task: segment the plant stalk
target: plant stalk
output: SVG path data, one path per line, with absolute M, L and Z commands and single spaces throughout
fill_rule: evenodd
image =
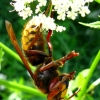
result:
M 13 51 L 5 45 L 4 44 L 0 42 L 0 47 L 7 53 L 13 57 L 20 62 L 23 63 L 19 56 L 18 55 L 18 54 Z M 34 67 L 29 64 L 32 70 L 34 71 L 35 69 L 35 67 Z
M 100 59 L 100 50 L 99 50 L 93 62 L 90 67 L 90 70 L 87 77 L 85 82 L 81 89 L 80 93 L 79 91 L 78 99 L 76 100 L 82 100 L 82 98 L 86 92 L 87 86 L 89 81 L 93 74 L 94 70 L 95 70 L 98 63 Z
M 17 89 L 21 91 L 25 92 L 38 96 L 43 96 L 41 97 L 46 96 L 37 90 L 33 88 L 26 86 L 13 82 L 8 82 L 10 81 L 0 79 L 0 85 L 2 85 L 6 87 L 7 88 L 12 88 Z

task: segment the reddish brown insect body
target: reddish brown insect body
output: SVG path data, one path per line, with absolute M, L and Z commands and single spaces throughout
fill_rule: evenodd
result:
M 78 53 L 76 53 L 73 51 L 71 52 L 67 55 L 55 61 L 52 61 L 52 46 L 50 42 L 50 37 L 52 33 L 51 29 L 50 31 L 49 29 L 46 39 L 48 47 L 49 54 L 46 54 L 44 50 L 44 44 L 45 44 L 42 32 L 41 31 L 42 24 L 39 26 L 33 25 L 27 28 L 25 27 L 24 31 L 23 29 L 22 42 L 22 48 L 26 56 L 27 57 L 25 59 L 24 57 L 21 50 L 20 49 L 17 42 L 12 26 L 10 22 L 6 21 L 6 27 L 11 40 L 17 52 L 25 65 L 25 66 L 29 72 L 31 76 L 34 81 L 35 84 L 38 88 L 41 91 L 45 94 L 49 95 L 47 96 L 48 100 L 64 100 L 64 98 L 66 94 L 69 83 L 69 79 L 70 80 L 74 78 L 75 71 L 69 73 L 65 73 L 60 75 L 58 71 L 58 67 L 61 66 L 63 66 L 66 61 L 78 55 Z M 29 61 L 32 65 L 38 65 L 38 66 L 35 72 L 33 73 L 28 65 L 27 60 Z M 69 97 L 70 99 L 73 95 L 70 97 Z

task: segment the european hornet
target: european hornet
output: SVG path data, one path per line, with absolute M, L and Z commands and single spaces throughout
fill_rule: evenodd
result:
M 46 38 L 48 49 L 48 53 L 47 55 L 44 49 L 44 39 L 43 34 L 41 30 L 42 26 L 42 22 L 40 25 L 41 26 L 34 25 L 34 24 L 27 28 L 25 27 L 23 31 L 22 38 L 22 48 L 24 52 L 26 57 L 25 58 L 18 44 L 13 28 L 11 23 L 7 21 L 5 21 L 7 31 L 11 41 L 16 50 L 24 64 L 26 68 L 30 74 L 32 78 L 33 79 L 35 84 L 39 90 L 43 92 L 45 94 L 47 94 L 47 100 L 65 100 L 65 96 L 68 88 L 69 83 L 69 79 L 70 80 L 74 78 L 75 71 L 68 73 L 59 74 L 58 69 L 58 67 L 63 66 L 66 61 L 74 57 L 79 55 L 79 53 L 77 53 L 74 51 L 71 52 L 67 55 L 57 60 L 52 60 L 52 45 L 50 41 L 50 38 L 52 34 L 52 30 L 49 30 L 47 35 Z M 33 73 L 27 61 L 27 60 L 33 65 L 38 65 L 38 66 L 35 72 Z M 78 89 L 74 94 L 70 96 L 67 100 L 74 96 L 80 90 Z

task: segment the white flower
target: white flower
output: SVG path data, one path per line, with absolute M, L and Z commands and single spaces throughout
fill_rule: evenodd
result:
M 1 73 L 0 74 L 0 79 L 6 80 L 7 76 Z M 5 89 L 5 86 L 1 85 L 0 84 L 0 89 L 3 90 Z
M 31 11 L 30 7 L 28 7 L 18 13 L 19 15 L 19 16 L 23 17 L 24 20 L 29 16 L 33 15 L 32 14 L 32 9 Z
M 61 32 L 65 30 L 65 27 L 56 25 L 55 22 L 56 21 L 52 18 L 51 17 L 47 17 L 43 14 L 40 14 L 37 16 L 33 16 L 33 17 L 29 22 L 26 27 L 27 28 L 31 27 L 31 25 L 35 25 L 40 26 L 38 25 L 42 24 L 42 30 L 44 30 L 48 31 L 49 29 L 52 30 L 56 30 L 57 32 Z
M 29 3 L 33 2 L 33 0 L 13 0 L 14 2 L 15 3 L 11 2 L 12 7 L 13 5 L 15 9 L 14 10 L 18 12 L 19 16 L 23 17 L 23 19 L 25 19 L 29 16 L 31 16 L 33 12 L 32 11 L 29 5 Z
M 65 27 L 57 25 L 59 26 L 56 27 L 56 31 L 59 32 L 65 31 L 67 29 Z
M 68 11 L 67 13 L 67 17 L 73 19 L 71 20 L 75 20 L 76 16 L 77 18 L 77 13 L 72 11 Z
M 37 16 L 33 16 L 33 18 L 32 18 L 27 26 L 27 28 L 34 24 L 35 25 L 39 26 L 42 22 L 42 26 L 43 30 L 44 30 L 48 31 L 49 29 L 54 30 L 56 29 L 56 24 L 54 23 L 54 19 L 50 17 L 46 17 L 44 14 L 40 14 Z
M 46 6 L 47 0 L 37 0 L 41 5 Z
M 83 6 L 85 7 L 82 7 L 79 13 L 80 13 L 83 18 L 85 15 L 85 14 L 89 14 L 90 12 L 90 11 L 87 6 Z
M 93 2 L 95 0 L 86 0 L 86 2 Z
M 7 78 L 6 75 L 5 75 L 1 73 L 0 74 L 0 79 L 6 79 Z
M 26 3 L 30 3 L 36 0 L 22 0 Z
M 15 9 L 13 10 L 16 10 L 18 12 L 24 9 L 25 7 L 24 2 L 19 0 L 17 1 L 15 0 L 15 3 L 11 3 L 13 2 L 9 3 L 13 6 L 14 6 Z
M 69 18 L 74 20 L 78 15 L 79 14 L 81 14 L 82 17 L 86 16 L 85 15 L 90 13 L 90 9 L 89 11 L 87 4 L 90 2 L 93 2 L 93 0 L 50 0 L 52 1 L 53 9 L 53 10 L 57 12 L 58 16 L 57 17 L 58 20 L 65 20 L 67 15 L 68 19 Z M 33 12 L 32 11 L 30 7 L 30 3 L 36 1 L 36 0 L 12 0 L 16 2 L 12 3 L 11 3 L 14 7 L 15 9 L 13 10 L 16 10 L 18 12 L 19 16 L 23 17 L 23 19 L 25 19 L 30 16 L 31 16 Z M 42 12 L 41 9 L 42 6 L 47 6 L 47 0 L 37 0 L 38 3 L 36 6 L 35 12 L 36 14 L 40 12 Z
M 41 10 L 39 9 L 43 6 L 46 6 L 47 0 L 36 0 L 40 3 L 36 6 L 35 12 L 36 14 Z
M 63 20 L 63 22 L 66 18 L 67 17 L 73 20 L 75 20 L 79 13 L 82 17 L 85 17 L 87 13 L 88 15 L 90 12 L 90 11 L 87 5 L 89 2 L 93 2 L 93 0 L 51 0 L 52 2 L 52 10 L 57 12 L 58 16 L 57 14 L 57 19 L 59 20 Z M 31 25 L 35 24 L 34 25 L 40 26 L 38 25 L 42 24 L 42 30 L 44 30 L 48 31 L 50 28 L 50 30 L 54 30 L 58 32 L 61 32 L 65 30 L 66 28 L 62 26 L 60 26 L 55 24 L 55 20 L 52 18 L 43 14 L 44 11 L 41 10 L 41 7 L 46 6 L 47 9 L 49 2 L 48 4 L 47 1 L 48 0 L 38 0 L 36 1 L 38 2 L 36 6 L 35 13 L 36 14 L 38 14 L 39 15 L 37 16 L 33 16 L 33 17 L 28 24 L 27 27 L 28 29 Z M 21 16 L 24 20 L 28 17 L 32 16 L 33 12 L 31 8 L 30 3 L 35 3 L 33 2 L 37 0 L 14 0 L 13 1 L 15 2 L 11 2 L 11 5 L 14 6 L 14 10 L 18 12 L 18 15 Z M 41 13 L 39 12 L 43 12 Z M 39 13 L 41 14 L 39 14 L 37 13 Z
M 58 16 L 57 17 L 58 20 L 65 20 L 67 14 L 67 17 L 74 20 L 78 15 L 79 14 L 81 14 L 82 17 L 86 16 L 85 15 L 90 13 L 90 9 L 89 11 L 88 7 L 87 5 L 86 7 L 87 3 L 94 1 L 92 0 L 52 0 L 52 3 L 54 7 L 54 11 L 57 11 Z
M 40 6 L 38 5 L 37 5 L 35 11 L 36 15 L 40 10 Z

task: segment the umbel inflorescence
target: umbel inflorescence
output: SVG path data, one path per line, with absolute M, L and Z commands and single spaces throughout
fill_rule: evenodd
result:
M 31 20 L 33 21 L 34 19 L 37 25 L 41 23 L 43 24 L 43 25 L 42 29 L 43 28 L 46 30 L 50 29 L 52 30 L 56 30 L 57 32 L 61 32 L 65 30 L 66 28 L 63 26 L 58 25 L 55 23 L 55 19 L 50 17 L 50 12 L 48 15 L 44 14 L 45 10 L 41 11 L 43 10 L 40 8 L 44 7 L 48 7 L 49 3 L 47 2 L 51 2 L 50 10 L 48 11 L 52 11 L 57 13 L 57 19 L 60 20 L 64 21 L 67 18 L 74 20 L 76 19 L 76 18 L 79 14 L 83 17 L 85 17 L 88 13 L 89 15 L 90 11 L 88 7 L 89 3 L 94 1 L 92 0 L 13 0 L 11 3 L 11 4 L 14 8 L 14 10 L 18 12 L 18 15 L 22 17 L 24 20 L 29 17 L 30 17 L 34 18 Z M 35 4 L 33 3 L 36 2 L 37 2 L 36 9 L 35 7 L 35 12 L 33 12 L 33 10 L 31 6 L 31 3 Z M 31 21 L 30 23 L 32 23 Z M 49 26 L 48 24 L 49 22 Z

